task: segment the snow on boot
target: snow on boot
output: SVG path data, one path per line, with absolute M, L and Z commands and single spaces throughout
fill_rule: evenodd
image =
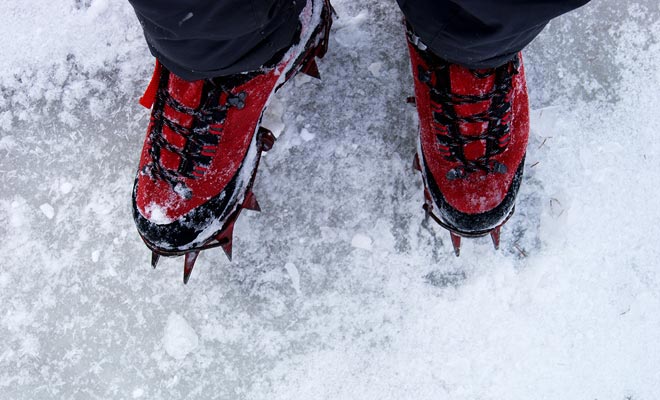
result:
M 415 87 L 415 100 L 420 122 L 418 149 L 414 164 L 422 173 L 425 189 L 425 211 L 439 224 L 449 230 L 456 255 L 460 254 L 460 237 L 477 237 L 490 234 L 496 249 L 499 245 L 500 228 L 513 213 L 515 200 L 522 178 L 529 131 L 528 98 L 521 54 L 517 54 L 512 60 L 496 68 L 472 70 L 442 59 L 433 53 L 409 30 L 408 41 Z
M 231 260 L 233 226 L 241 210 L 245 208 L 258 211 L 260 208 L 252 192 L 252 185 L 262 151 L 270 150 L 276 138 L 260 124 L 263 112 L 274 92 L 297 72 L 318 75 L 315 59 L 323 57 L 326 52 L 331 21 L 331 7 L 328 0 L 309 0 L 301 15 L 301 26 L 295 42 L 275 65 L 256 71 L 232 76 L 190 81 L 180 78 L 158 62 L 151 82 L 140 102 L 152 111 L 133 191 L 133 214 L 138 231 L 146 245 L 153 251 L 152 265 L 155 269 L 160 256 L 185 255 L 184 282 L 188 280 L 199 251 L 220 246 Z

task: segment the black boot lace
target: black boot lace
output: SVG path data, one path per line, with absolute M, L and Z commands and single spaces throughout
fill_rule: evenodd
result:
M 449 171 L 446 176 L 449 180 L 461 179 L 476 171 L 483 171 L 487 173 L 506 173 L 508 167 L 492 158 L 505 150 L 510 140 L 510 121 L 512 82 L 513 78 L 519 71 L 519 56 L 499 67 L 490 69 L 470 70 L 475 78 L 482 79 L 494 76 L 494 85 L 490 91 L 482 94 L 466 95 L 451 92 L 450 77 L 450 63 L 421 51 L 429 68 L 418 65 L 418 79 L 429 87 L 433 114 L 433 130 L 438 142 L 438 149 L 445 160 L 460 164 Z M 490 100 L 489 110 L 480 113 L 463 116 L 457 115 L 455 106 L 478 103 Z M 467 159 L 465 155 L 465 146 L 474 141 L 485 141 L 485 153 L 477 159 Z M 462 135 L 460 128 L 461 123 L 488 123 L 485 131 L 478 135 Z
M 227 112 L 232 106 L 239 109 L 245 108 L 246 92 L 232 93 L 231 88 L 236 86 L 219 79 L 207 79 L 202 90 L 202 100 L 197 108 L 187 107 L 172 97 L 168 92 L 167 88 L 169 72 L 163 70 L 160 80 L 152 115 L 153 121 L 152 127 L 148 134 L 151 141 L 151 147 L 149 151 L 151 162 L 147 164 L 143 172 L 156 179 L 160 179 L 167 182 L 177 194 L 185 198 L 190 198 L 193 194 L 183 178 L 197 179 L 203 176 L 216 154 L 219 140 L 223 130 L 222 124 L 226 118 Z M 177 112 L 194 117 L 190 127 L 186 127 L 168 118 L 165 114 L 165 105 Z M 164 149 L 180 157 L 179 168 L 175 170 L 165 167 L 161 162 L 161 152 Z M 185 139 L 185 144 L 182 148 L 175 146 L 166 139 L 163 133 L 165 126 Z M 224 93 L 226 101 L 220 104 Z

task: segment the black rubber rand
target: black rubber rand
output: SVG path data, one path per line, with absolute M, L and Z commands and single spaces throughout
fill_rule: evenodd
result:
M 523 157 L 517 169 L 510 186 L 504 198 L 500 204 L 491 210 L 483 213 L 471 214 L 465 213 L 458 210 L 450 205 L 442 194 L 442 193 L 422 156 L 422 166 L 424 170 L 425 181 L 434 203 L 434 210 L 431 211 L 440 221 L 441 225 L 453 232 L 459 235 L 468 237 L 473 236 L 482 236 L 487 234 L 492 230 L 503 223 L 512 214 L 514 207 L 516 198 L 523 176 L 525 156 Z

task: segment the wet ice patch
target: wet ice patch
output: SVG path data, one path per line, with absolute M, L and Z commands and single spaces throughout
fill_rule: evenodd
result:
M 198 335 L 184 318 L 175 312 L 171 312 L 168 318 L 164 333 L 163 342 L 164 348 L 168 355 L 175 359 L 180 360 L 184 358 L 198 347 L 199 342 Z
M 440 288 L 453 287 L 457 287 L 464 283 L 467 278 L 466 272 L 462 271 L 433 271 L 424 276 L 424 278 L 428 283 L 432 285 Z

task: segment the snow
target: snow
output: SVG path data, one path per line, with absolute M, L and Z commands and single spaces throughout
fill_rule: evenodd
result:
M 155 271 L 149 265 L 150 256 L 133 227 L 130 196 L 149 114 L 136 103 L 148 82 L 153 63 L 127 1 L 55 0 L 30 7 L 17 0 L 0 1 L 3 40 L 0 44 L 0 235 L 0 399 L 104 398 L 361 399 L 654 399 L 660 397 L 660 289 L 659 248 L 660 145 L 656 134 L 660 121 L 660 6 L 656 0 L 598 1 L 552 22 L 524 53 L 533 116 L 525 176 L 515 214 L 502 231 L 502 250 L 495 252 L 487 239 L 465 240 L 460 259 L 453 255 L 448 233 L 424 218 L 421 178 L 410 168 L 415 148 L 416 112 L 405 100 L 413 91 L 400 15 L 395 2 L 334 0 L 338 16 L 327 56 L 319 63 L 323 81 L 299 78 L 279 92 L 263 122 L 280 136 L 275 146 L 262 161 L 254 188 L 263 212 L 243 214 L 236 224 L 233 263 L 218 249 L 201 253 L 188 286 L 181 283 L 183 259 L 163 258 Z
M 167 216 L 166 210 L 159 205 L 154 202 L 149 204 L 145 207 L 145 211 L 149 214 L 150 220 L 157 224 L 165 225 L 173 222 L 173 220 Z

